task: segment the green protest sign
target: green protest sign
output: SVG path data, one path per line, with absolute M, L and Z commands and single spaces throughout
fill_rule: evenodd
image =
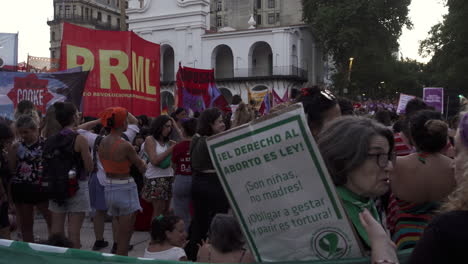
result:
M 234 211 L 238 218 L 257 261 L 280 261 L 354 258 L 362 256 L 360 247 L 340 202 L 315 142 L 308 128 L 302 105 L 297 104 L 260 121 L 240 127 L 212 137 L 207 141 L 213 163 Z

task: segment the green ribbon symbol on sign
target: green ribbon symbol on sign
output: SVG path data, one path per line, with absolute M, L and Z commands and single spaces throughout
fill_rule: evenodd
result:
M 341 248 L 338 248 L 338 246 L 339 238 L 337 234 L 333 233 L 329 233 L 323 237 L 319 240 L 319 245 L 322 250 L 329 253 L 327 258 L 333 258 L 336 256 L 341 254 L 341 252 L 345 249 Z

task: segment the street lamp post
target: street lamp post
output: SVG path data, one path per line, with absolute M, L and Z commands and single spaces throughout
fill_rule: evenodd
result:
M 351 79 L 351 74 L 353 63 L 354 58 L 352 57 L 350 57 L 349 60 L 348 75 L 348 83 L 350 83 Z
M 353 62 L 354 58 L 352 57 L 350 57 L 349 60 L 348 70 L 347 83 L 346 88 L 344 88 L 344 93 L 346 94 L 350 91 L 348 91 L 351 85 L 351 75 Z

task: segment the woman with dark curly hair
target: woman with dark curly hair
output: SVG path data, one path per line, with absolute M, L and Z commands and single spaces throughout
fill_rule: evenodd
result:
M 185 252 L 183 249 L 186 243 L 187 235 L 185 231 L 184 222 L 180 217 L 171 215 L 167 216 L 161 215 L 153 219 L 151 231 L 151 241 L 148 247 L 145 249 L 144 258 L 156 259 L 161 260 L 183 261 L 187 260 Z
M 305 113 L 307 117 L 309 127 L 313 136 L 316 138 L 321 131 L 324 126 L 329 122 L 341 116 L 341 111 L 340 106 L 336 98 L 329 90 L 323 89 L 318 86 L 314 86 L 302 89 L 300 96 L 297 100 L 297 102 L 301 102 L 303 105 Z
M 146 137 L 143 149 L 147 156 L 149 161 L 148 168 L 145 174 L 145 183 L 142 192 L 142 198 L 151 203 L 153 207 L 153 218 L 161 214 L 167 213 L 172 195 L 172 185 L 174 177 L 174 173 L 171 164 L 171 157 L 175 144 L 175 142 L 169 139 L 174 124 L 170 117 L 166 115 L 162 115 L 153 120 L 150 129 L 151 136 Z
M 222 132 L 226 129 L 222 113 L 217 107 L 204 110 L 198 120 L 197 133 L 193 138 L 190 147 L 191 164 L 193 176 L 192 181 L 192 200 L 194 212 L 189 234 L 189 243 L 186 249 L 188 258 L 195 261 L 197 252 L 197 244 L 205 239 L 212 219 L 217 213 L 227 213 L 229 208 L 229 203 L 213 166 L 206 141 L 208 137 Z

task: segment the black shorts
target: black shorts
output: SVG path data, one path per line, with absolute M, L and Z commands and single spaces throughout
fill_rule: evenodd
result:
M 8 214 L 8 210 L 9 206 L 8 202 L 2 202 L 4 203 L 0 204 L 0 229 L 2 229 L 10 226 L 9 218 Z
M 41 186 L 37 184 L 15 183 L 11 183 L 11 196 L 13 203 L 20 203 L 31 204 L 35 205 L 49 200 L 45 192 L 41 192 Z

